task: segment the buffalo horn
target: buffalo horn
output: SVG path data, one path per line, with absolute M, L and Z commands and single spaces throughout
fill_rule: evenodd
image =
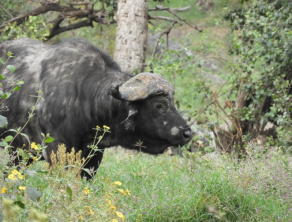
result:
M 152 73 L 140 73 L 122 84 L 113 84 L 110 92 L 113 97 L 120 100 L 131 101 L 136 101 L 145 99 L 151 96 L 162 95 L 166 96 L 170 94 L 174 94 L 174 90 L 170 83 L 162 76 L 158 74 Z

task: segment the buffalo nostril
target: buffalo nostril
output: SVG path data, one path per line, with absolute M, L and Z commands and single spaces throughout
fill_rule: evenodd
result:
M 192 135 L 192 134 L 191 130 L 188 130 L 184 132 L 183 135 L 185 139 L 189 139 Z

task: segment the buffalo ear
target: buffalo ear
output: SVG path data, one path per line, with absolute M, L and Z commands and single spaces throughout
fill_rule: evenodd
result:
M 174 94 L 174 90 L 170 83 L 162 76 L 158 74 L 154 73 L 141 73 L 120 84 L 112 84 L 110 91 L 110 94 L 115 98 L 119 100 L 130 101 L 135 101 L 142 100 L 146 99 L 151 96 L 162 95 L 166 96 Z
M 119 88 L 123 83 L 113 83 L 110 88 L 109 92 L 114 98 L 120 100 L 124 100 L 125 102 L 125 100 L 121 94 L 120 95 Z
M 136 114 L 138 113 L 138 111 L 135 105 L 130 104 L 129 107 L 129 111 L 128 116 L 125 120 L 120 123 L 123 124 L 124 124 L 126 130 L 130 130 L 134 131 L 135 127 L 135 124 L 132 117 Z

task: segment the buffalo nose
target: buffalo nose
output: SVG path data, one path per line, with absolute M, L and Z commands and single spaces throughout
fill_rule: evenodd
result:
M 187 140 L 191 138 L 192 134 L 191 130 L 189 129 L 187 130 L 183 133 L 184 138 Z

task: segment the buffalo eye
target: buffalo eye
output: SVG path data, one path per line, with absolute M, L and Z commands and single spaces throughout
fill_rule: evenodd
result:
M 153 104 L 153 108 L 158 111 L 160 112 L 164 112 L 167 111 L 168 107 L 167 103 L 164 101 L 160 101 L 158 102 L 154 102 Z
M 162 109 L 162 105 L 161 104 L 157 104 L 156 107 L 158 109 Z

